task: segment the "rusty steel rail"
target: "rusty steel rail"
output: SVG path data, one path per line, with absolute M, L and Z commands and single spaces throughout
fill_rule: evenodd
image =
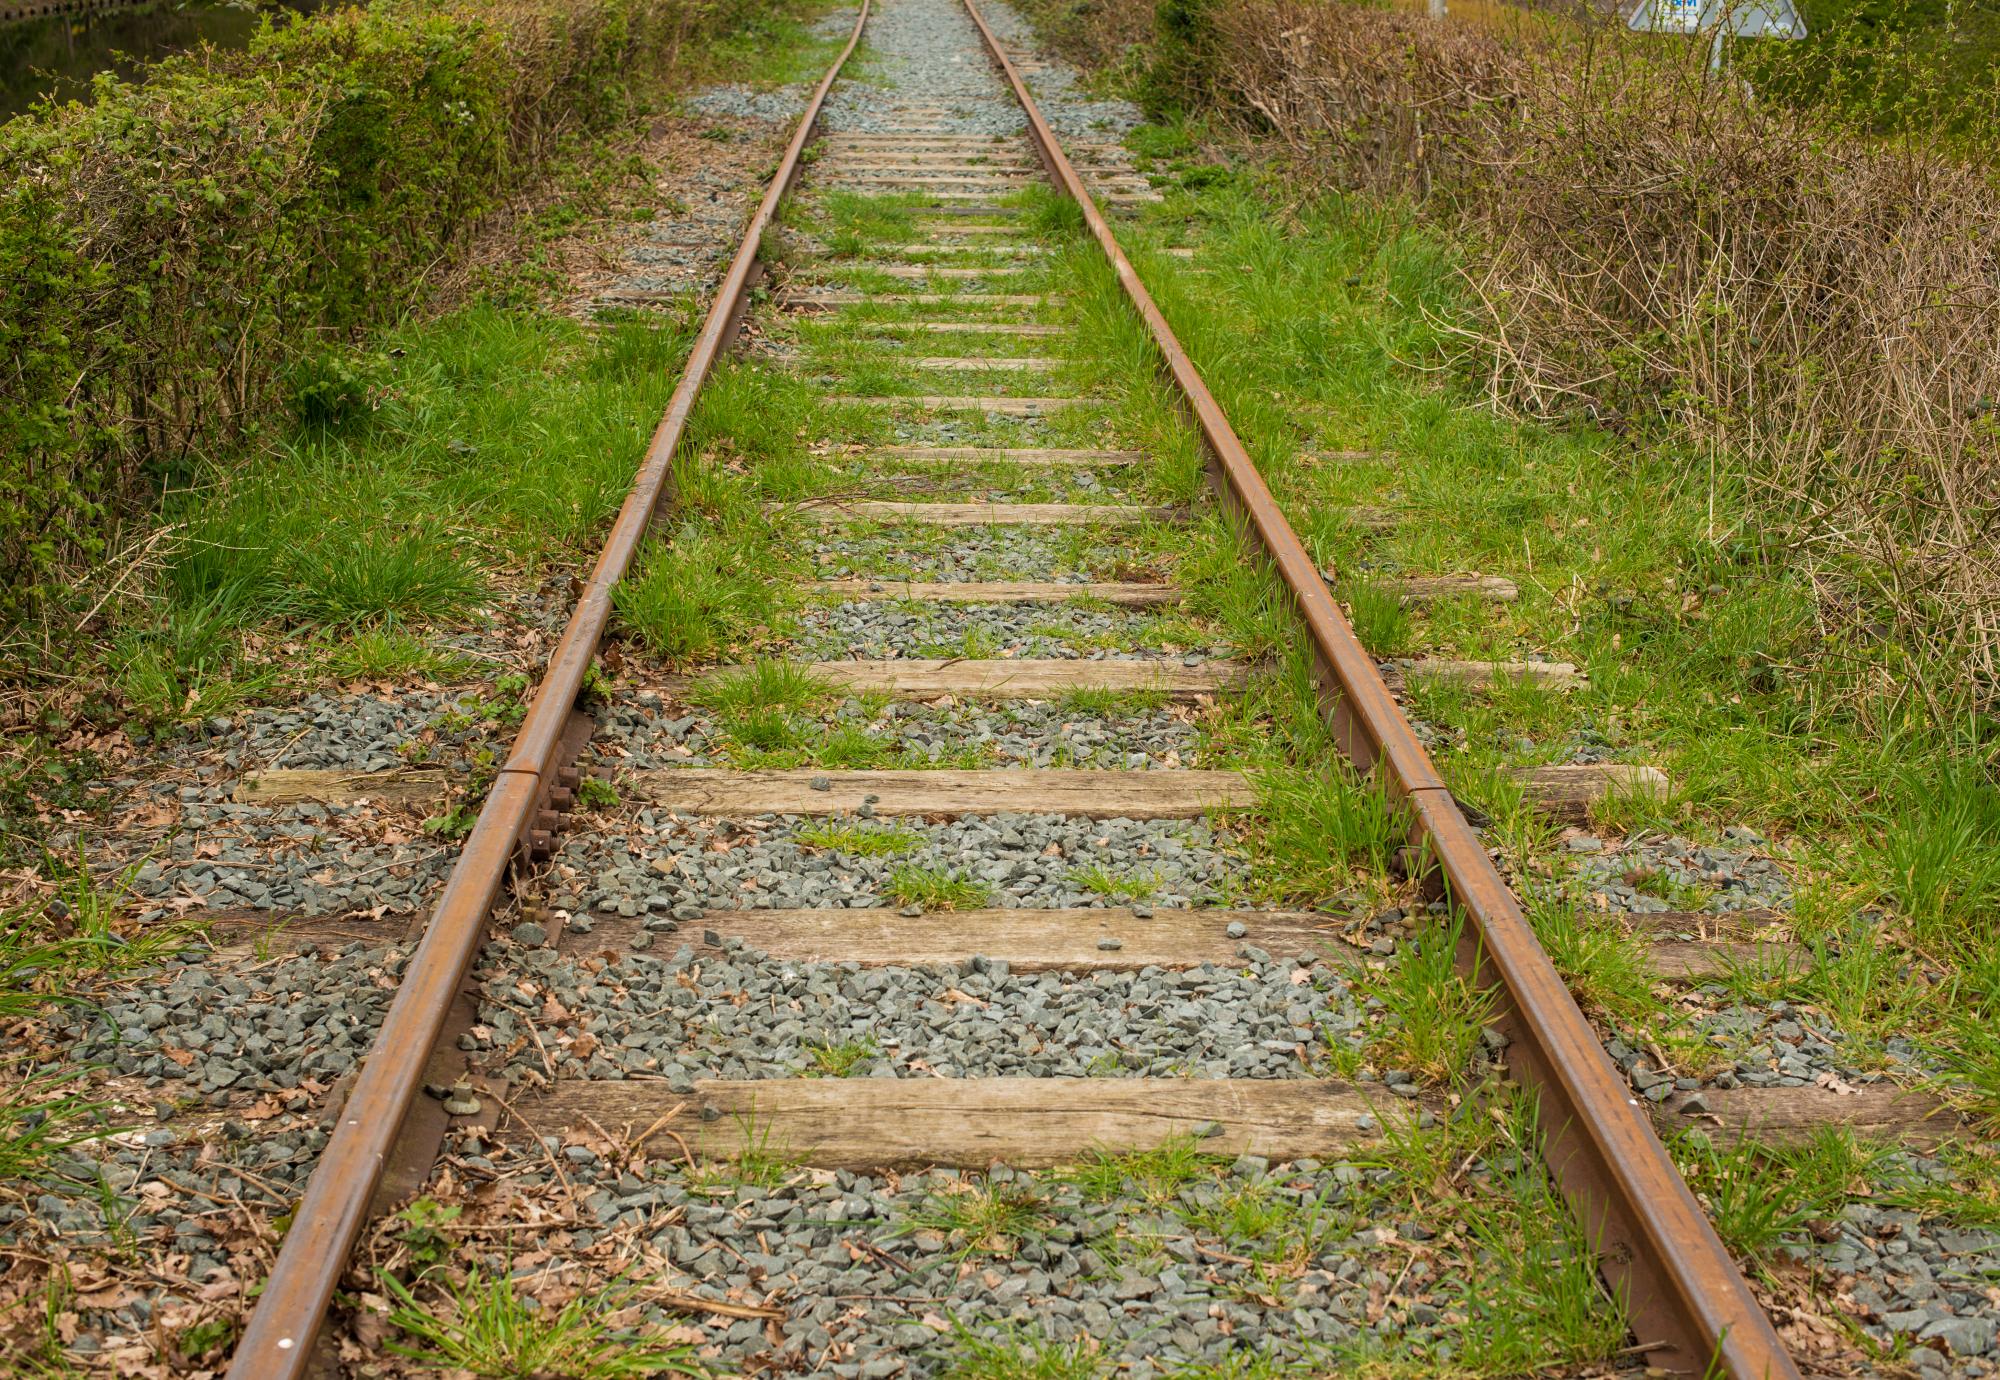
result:
M 361 1230 L 383 1168 L 423 1079 L 425 1067 L 484 933 L 484 926 L 517 849 L 525 845 L 558 769 L 561 741 L 612 611 L 612 590 L 627 570 L 666 486 L 671 464 L 698 395 L 720 354 L 736 334 L 753 280 L 760 242 L 797 172 L 828 92 L 859 42 L 871 5 L 863 0 L 851 36 L 815 90 L 718 290 L 680 379 L 587 583 L 583 588 L 514 743 L 469 835 L 299 1207 L 227 1371 L 232 1380 L 292 1380 L 304 1374 L 327 1308 Z
M 1777 1380 L 1799 1374 L 1750 1289 L 1542 948 L 1518 903 L 1466 821 L 1219 405 L 1152 298 L 973 0 L 963 1 L 991 56 L 1023 107 L 1041 160 L 1058 187 L 1077 203 L 1208 445 L 1212 481 L 1250 527 L 1290 592 L 1313 643 L 1320 686 L 1330 705 L 1337 741 L 1360 769 L 1376 769 L 1412 815 L 1411 838 L 1441 872 L 1448 895 L 1470 923 L 1480 963 L 1490 966 L 1509 1004 L 1511 1069 L 1535 1090 L 1549 1169 L 1595 1245 L 1603 1270 L 1628 1304 L 1634 1333 L 1654 1364 L 1680 1372 L 1725 1374 L 1738 1380 Z

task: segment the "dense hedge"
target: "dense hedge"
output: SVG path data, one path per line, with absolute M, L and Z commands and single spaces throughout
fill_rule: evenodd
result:
M 397 317 L 415 286 L 507 192 L 542 167 L 564 134 L 607 127 L 632 107 L 628 75 L 670 67 L 692 40 L 736 27 L 758 0 L 380 0 L 264 30 L 246 53 L 202 52 L 169 61 L 138 85 L 103 79 L 93 104 L 48 110 L 0 126 L 0 617 L 19 616 L 47 600 L 67 573 L 103 553 L 126 506 L 230 446 L 288 395 L 342 386 L 313 372 L 327 334 Z

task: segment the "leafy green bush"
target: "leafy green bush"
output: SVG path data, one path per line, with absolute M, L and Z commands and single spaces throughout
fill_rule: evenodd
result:
M 1149 114 L 1156 116 L 1180 113 L 1206 104 L 1216 94 L 1215 71 L 1218 39 L 1213 18 L 1214 0 L 1160 0 L 1156 12 L 1152 59 L 1139 88 L 1139 95 Z
M 692 41 L 732 29 L 761 7 L 752 0 L 378 0 L 263 29 L 245 53 L 202 51 L 166 61 L 139 84 L 101 77 L 93 104 L 46 108 L 0 127 L 0 622 L 60 607 L 69 573 L 106 552 L 121 513 L 228 448 L 288 405 L 308 420 L 333 421 L 367 403 L 368 362 L 327 353 L 326 335 L 394 320 L 407 309 L 411 286 L 464 243 L 471 227 L 577 134 L 607 128 L 633 107 L 629 74 L 667 71 Z
M 337 426 L 367 412 L 373 395 L 382 387 L 387 371 L 387 358 L 375 353 L 331 351 L 299 358 L 289 370 L 287 380 L 292 410 L 300 421 L 310 425 Z

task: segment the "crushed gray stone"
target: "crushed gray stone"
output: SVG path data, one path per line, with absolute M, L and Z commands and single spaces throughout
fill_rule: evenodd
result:
M 771 1325 L 653 1309 L 649 1322 L 698 1326 L 729 1367 L 745 1373 L 803 1371 L 842 1376 L 940 1375 L 965 1354 L 967 1335 L 1008 1351 L 1034 1341 L 1090 1346 L 1123 1374 L 1145 1379 L 1264 1358 L 1293 1367 L 1329 1356 L 1336 1345 L 1416 1345 L 1444 1324 L 1442 1303 L 1464 1273 L 1411 1260 L 1390 1170 L 1360 1162 L 1272 1164 L 1250 1156 L 1222 1161 L 1161 1203 L 1129 1181 L 1090 1194 L 1059 1174 L 1032 1174 L 997 1166 L 983 1175 L 946 1170 L 884 1175 L 798 1171 L 771 1187 L 661 1166 L 619 1169 L 596 1159 L 564 1169 L 599 1227 L 578 1234 L 582 1248 L 649 1249 L 677 1288 L 715 1299 L 768 1298 L 785 1316 Z M 973 1194 L 1010 1202 L 1019 1230 L 997 1240 L 974 1242 L 952 1228 L 954 1208 Z M 1437 1303 L 1372 1311 L 1369 1299 L 1400 1283 L 1411 1295 L 1439 1291 Z M 533 1184 L 553 1177 L 540 1162 L 565 1148 L 552 1139 L 525 1152 L 520 1176 Z M 1250 1203 L 1274 1226 L 1249 1231 L 1232 1210 Z M 483 1141 L 458 1146 L 467 1163 L 494 1153 Z M 1499 1161 L 1470 1167 L 1474 1176 L 1508 1172 Z M 1276 1254 L 1298 1266 L 1274 1271 L 1262 1262 Z
M 663 1077 L 678 1091 L 692 1091 L 694 1078 L 751 1079 L 814 1076 L 830 1050 L 852 1056 L 851 1077 L 1146 1077 L 1301 1078 L 1321 1073 L 1330 1044 L 1360 1050 L 1370 1014 L 1341 974 L 1313 956 L 1174 971 L 1011 974 L 1003 962 L 982 959 L 932 967 L 870 967 L 775 960 L 735 943 L 723 954 L 698 954 L 685 943 L 670 960 L 639 953 L 608 962 L 588 957 L 539 966 L 527 987 L 501 980 L 510 967 L 504 957 L 482 970 L 486 995 L 471 1052 L 498 1055 L 510 1079 Z
M 1233 656 L 1233 648 L 1216 640 L 1197 645 L 1138 646 L 1152 616 L 1125 609 L 1087 609 L 1068 604 L 1051 605 L 938 603 L 886 600 L 854 600 L 805 608 L 798 616 L 800 630 L 790 647 L 791 654 L 814 660 L 967 657 L 1014 657 L 1090 660 L 1156 660 L 1191 666 Z
M 931 823 L 919 820 L 837 817 L 825 822 L 776 815 L 741 821 L 678 817 L 651 809 L 637 812 L 628 832 L 566 838 L 549 875 L 552 902 L 557 908 L 655 916 L 663 924 L 711 909 L 839 908 L 893 905 L 887 891 L 893 875 L 903 867 L 950 873 L 990 889 L 990 906 L 1056 908 L 1119 904 L 1084 886 L 1084 875 L 1096 871 L 1153 885 L 1149 905 L 1184 907 L 1221 902 L 1247 882 L 1247 866 L 1233 839 L 1207 821 L 1095 820 L 1056 815 L 1000 814 Z M 800 843 L 800 831 L 817 831 L 822 825 L 897 830 L 909 840 L 887 856 L 865 856 Z
M 794 720 L 800 741 L 814 742 L 814 736 L 858 732 L 901 749 L 899 761 L 924 760 L 952 763 L 972 759 L 1000 766 L 1148 769 L 1186 767 L 1195 760 L 1201 738 L 1196 725 L 1167 708 L 1105 714 L 1077 712 L 1052 701 L 1015 701 L 989 705 L 941 697 L 931 702 L 840 699 L 813 715 Z M 655 691 L 622 692 L 596 712 L 600 725 L 594 744 L 600 763 L 635 770 L 724 764 L 727 733 L 706 710 L 668 700 Z
M 984 527 L 942 530 L 895 528 L 847 532 L 831 529 L 812 534 L 804 544 L 820 578 L 869 578 L 941 581 L 1031 581 L 1085 583 L 1110 579 L 1123 564 L 1143 562 L 1131 551 L 1102 539 L 1102 534 L 1066 534 L 1024 525 L 996 525 Z
M 429 903 L 453 865 L 458 846 L 448 841 L 399 833 L 399 842 L 374 841 L 382 822 L 371 805 L 305 803 L 277 808 L 226 803 L 233 781 L 207 785 L 138 782 L 121 778 L 113 787 L 147 793 L 178 808 L 178 827 L 163 835 L 130 834 L 110 839 L 92 860 L 118 877 L 137 905 L 140 923 L 186 918 L 234 907 L 332 916 L 370 909 L 402 915 Z
M 1564 850 L 1572 865 L 1566 874 L 1550 880 L 1523 875 L 1516 885 L 1531 896 L 1586 898 L 1598 908 L 1641 914 L 1683 910 L 1728 913 L 1759 909 L 1789 910 L 1793 888 L 1780 864 L 1759 847 L 1708 845 L 1645 831 L 1620 839 L 1607 839 L 1579 831 L 1565 836 Z
M 404 949 L 353 943 L 327 953 L 304 953 L 272 962 L 244 965 L 219 955 L 171 965 L 141 989 L 104 994 L 95 1004 L 59 1008 L 50 1014 L 51 1025 L 68 1041 L 66 1060 L 105 1066 L 109 1072 L 137 1079 L 176 1098 L 193 1098 L 218 1107 L 250 1096 L 295 1090 L 311 1079 L 323 1087 L 354 1069 L 370 1046 L 409 957 Z

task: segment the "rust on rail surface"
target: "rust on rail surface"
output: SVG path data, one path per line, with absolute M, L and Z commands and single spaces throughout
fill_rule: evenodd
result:
M 612 594 L 647 531 L 694 403 L 717 358 L 739 326 L 765 231 L 794 179 L 826 96 L 859 40 L 871 6 L 864 0 L 848 41 L 813 93 L 712 304 L 678 384 L 593 570 L 581 593 L 518 734 L 447 882 L 412 961 L 286 1234 L 282 1249 L 230 1363 L 230 1380 L 291 1380 L 304 1374 L 327 1307 L 366 1218 L 371 1197 L 419 1087 L 424 1069 L 484 933 L 484 925 L 517 849 L 528 847 L 562 757 L 562 739 L 612 610 Z
M 972 0 L 963 1 L 992 58 L 1025 110 L 1031 137 L 1052 180 L 1077 203 L 1208 445 L 1216 488 L 1251 528 L 1285 584 L 1309 633 L 1338 741 L 1360 769 L 1377 769 L 1410 812 L 1412 840 L 1434 861 L 1452 902 L 1468 919 L 1481 963 L 1491 967 L 1509 1004 L 1512 1070 L 1535 1089 L 1550 1171 L 1598 1251 L 1603 1271 L 1627 1301 L 1633 1331 L 1653 1364 L 1680 1372 L 1725 1374 L 1740 1380 L 1774 1380 L 1799 1374 L 1760 1306 L 1545 953 L 1521 909 L 1435 770 L 1239 438 L 1139 277 L 1008 57 Z

